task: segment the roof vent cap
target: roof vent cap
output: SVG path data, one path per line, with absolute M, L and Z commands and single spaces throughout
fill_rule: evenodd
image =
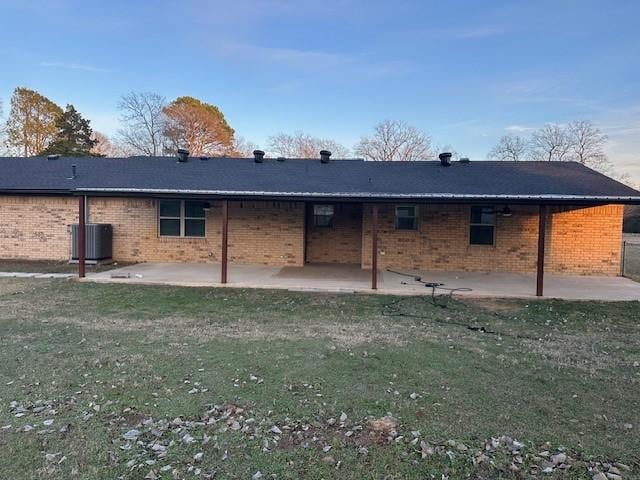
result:
M 52 155 L 47 155 L 47 160 L 56 160 L 60 157 L 59 154 L 50 154 Z
M 276 160 L 279 162 L 283 162 L 287 159 L 285 157 L 279 156 L 281 157 L 277 157 Z
M 76 164 L 72 164 L 71 167 L 71 176 L 66 178 L 69 180 L 75 180 L 77 177 L 77 166 Z
M 459 163 L 467 164 L 470 163 L 470 159 L 467 157 L 463 157 L 459 159 Z
M 189 154 L 189 152 L 187 149 L 179 148 L 177 151 L 178 161 L 181 162 L 187 162 Z
M 261 150 L 254 150 L 253 152 L 254 158 L 254 162 L 257 163 L 262 163 L 264 159 L 265 152 Z
M 318 153 L 320 153 L 320 157 L 321 163 L 329 163 L 331 154 L 331 152 L 327 150 L 322 150 Z
M 452 153 L 448 152 L 444 152 L 438 155 L 441 163 L 441 166 L 445 167 L 449 167 L 451 165 L 451 161 Z

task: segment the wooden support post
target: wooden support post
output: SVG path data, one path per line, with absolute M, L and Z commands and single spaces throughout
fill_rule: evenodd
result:
M 228 255 L 228 201 L 223 199 L 222 204 L 222 234 L 221 257 L 221 283 L 226 285 L 227 281 Z
M 536 296 L 543 296 L 544 286 L 544 275 L 545 253 L 546 222 L 547 218 L 547 209 L 546 205 L 540 205 L 539 210 L 538 244 L 537 271 Z
M 78 278 L 85 278 L 86 248 L 86 231 L 85 220 L 86 196 L 79 196 L 79 211 L 78 234 Z
M 378 249 L 378 231 L 378 205 L 374 204 L 372 207 L 372 258 L 371 263 L 372 267 L 371 278 L 371 287 L 373 290 L 377 289 Z

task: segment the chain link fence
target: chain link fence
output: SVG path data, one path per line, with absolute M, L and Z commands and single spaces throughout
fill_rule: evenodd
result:
M 640 282 L 640 235 L 633 235 L 623 241 L 622 258 L 622 275 L 633 279 Z

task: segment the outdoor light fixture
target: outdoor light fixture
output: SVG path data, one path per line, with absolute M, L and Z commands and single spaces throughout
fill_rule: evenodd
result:
M 501 212 L 501 216 L 504 217 L 510 217 L 512 216 L 512 212 L 509 206 L 505 206 L 502 210 Z

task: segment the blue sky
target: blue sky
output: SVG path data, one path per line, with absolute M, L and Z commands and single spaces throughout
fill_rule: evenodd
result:
M 428 132 L 436 145 L 450 144 L 462 155 L 481 159 L 503 133 L 525 133 L 548 122 L 561 123 L 584 118 L 593 120 L 610 138 L 608 153 L 621 171 L 627 171 L 640 182 L 640 2 L 634 0 L 474 1 L 238 0 L 231 2 L 205 1 L 150 1 L 0 0 L 0 92 L 6 116 L 11 92 L 17 85 L 36 89 L 60 104 L 73 103 L 99 130 L 112 135 L 118 128 L 117 100 L 127 91 L 153 91 L 170 98 L 188 94 L 220 106 L 236 132 L 263 147 L 269 134 L 301 130 L 319 136 L 333 138 L 350 147 L 383 118 L 404 120 Z

